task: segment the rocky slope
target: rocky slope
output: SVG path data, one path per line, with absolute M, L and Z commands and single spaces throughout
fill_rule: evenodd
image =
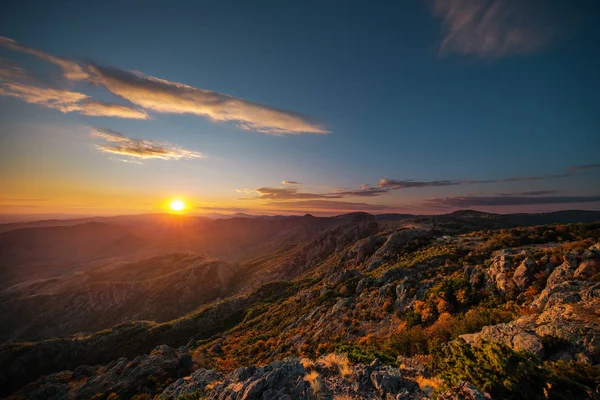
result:
M 0 386 L 16 398 L 195 398 L 247 399 L 262 398 L 479 398 L 599 398 L 600 354 L 599 296 L 600 292 L 600 223 L 538 226 L 456 233 L 454 225 L 445 231 L 437 224 L 403 220 L 397 225 L 365 215 L 354 215 L 350 220 L 310 241 L 256 260 L 253 282 L 272 281 L 256 290 L 209 304 L 176 320 L 163 323 L 131 323 L 88 336 L 0 346 Z M 451 216 L 468 219 L 464 226 L 480 226 L 479 216 Z

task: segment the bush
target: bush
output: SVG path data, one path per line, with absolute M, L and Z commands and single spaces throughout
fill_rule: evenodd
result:
M 350 344 L 343 344 L 335 347 L 335 353 L 342 353 L 347 355 L 349 360 L 356 363 L 369 364 L 377 358 L 384 364 L 391 364 L 395 363 L 396 359 L 388 354 L 367 346 L 361 346 Z
M 548 399 L 577 399 L 596 398 L 600 395 L 597 391 L 596 386 L 600 381 L 600 367 L 585 364 L 578 362 L 572 362 L 559 361 L 555 362 L 545 362 L 544 365 L 549 383 L 550 381 Z M 589 394 L 595 392 L 596 397 L 593 397 Z
M 461 339 L 436 349 L 433 353 L 432 370 L 450 386 L 454 386 L 463 381 L 468 381 L 482 390 L 491 394 L 492 398 L 513 399 L 534 399 L 543 398 L 543 392 L 546 380 L 539 361 L 534 355 L 523 352 L 517 352 L 504 345 L 497 343 L 482 343 L 478 346 L 470 346 Z

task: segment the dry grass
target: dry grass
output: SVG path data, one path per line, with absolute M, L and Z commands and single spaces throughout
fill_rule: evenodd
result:
M 434 390 L 438 389 L 442 384 L 442 380 L 438 378 L 427 378 L 420 375 L 415 378 L 415 382 L 418 384 L 420 389 L 423 390 L 428 387 Z
M 208 390 L 212 390 L 215 386 L 223 383 L 225 381 L 223 380 L 219 380 L 212 382 L 206 385 L 205 389 Z
M 307 371 L 308 371 L 315 368 L 315 362 L 308 358 L 302 358 L 301 357 L 300 362 Z
M 311 371 L 305 375 L 304 380 L 308 382 L 314 394 L 316 394 L 320 392 L 321 388 L 321 383 L 319 379 L 319 373 L 315 370 Z
M 327 368 L 337 368 L 339 372 L 340 376 L 345 378 L 349 377 L 353 374 L 353 370 L 348 359 L 346 355 L 331 353 L 321 358 L 323 365 Z
M 349 395 L 334 395 L 333 400 L 355 400 L 355 398 Z

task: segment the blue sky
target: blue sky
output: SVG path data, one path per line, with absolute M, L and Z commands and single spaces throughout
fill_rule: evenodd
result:
M 437 1 L 392 2 L 157 2 L 5 2 L 0 20 L 0 36 L 7 38 L 0 50 L 4 74 L 0 99 L 0 183 L 6 193 L 0 201 L 2 212 L 67 212 L 104 213 L 154 210 L 172 196 L 184 197 L 197 212 L 218 211 L 335 213 L 358 210 L 378 212 L 448 212 L 460 207 L 505 212 L 573 208 L 600 209 L 600 156 L 600 102 L 597 96 L 600 86 L 600 28 L 594 23 L 600 15 L 600 6 L 594 2 Z M 153 97 L 152 89 L 174 91 L 174 82 L 213 92 L 223 105 L 209 113 L 179 103 L 183 88 L 169 98 Z M 135 117 L 89 115 L 80 104 L 90 100 L 122 105 Z M 37 89 L 51 88 L 90 96 L 57 110 Z M 82 66 L 85 77 L 72 79 L 63 67 L 30 49 Z M 129 71 L 139 71 L 146 80 L 131 92 L 120 91 L 137 77 Z M 167 146 L 168 159 L 154 158 L 146 151 Z M 93 129 L 123 136 L 89 136 Z M 156 88 L 154 77 L 169 82 Z M 282 180 L 295 181 L 302 185 L 283 185 Z M 37 87 L 35 96 L 22 85 Z M 16 70 L 28 75 L 16 77 Z

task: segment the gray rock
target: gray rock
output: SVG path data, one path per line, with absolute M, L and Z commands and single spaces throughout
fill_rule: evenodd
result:
M 537 265 L 533 257 L 528 257 L 518 266 L 513 275 L 513 280 L 521 291 L 525 290 L 531 283 L 534 274 L 536 269 L 537 269 Z

